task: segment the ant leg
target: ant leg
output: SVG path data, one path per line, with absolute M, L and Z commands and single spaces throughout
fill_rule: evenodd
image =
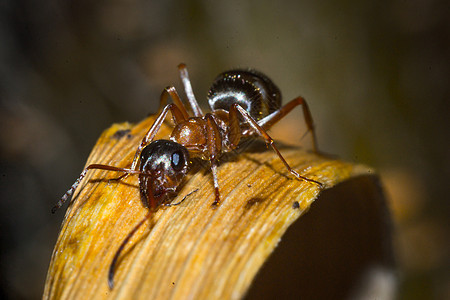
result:
M 219 205 L 220 201 L 220 193 L 218 181 L 217 170 L 217 161 L 215 160 L 213 160 L 209 163 L 211 163 L 211 166 L 210 166 L 213 178 L 214 187 L 215 199 L 213 203 L 212 202 L 212 207 L 216 207 Z
M 150 211 L 129 233 L 122 243 L 121 244 L 115 254 L 110 266 L 108 273 L 108 284 L 110 289 L 112 290 L 114 286 L 114 275 L 116 267 L 116 265 L 120 256 L 126 245 L 132 237 L 143 224 L 152 216 L 153 212 L 154 211 Z
M 238 145 L 242 135 L 241 128 L 238 116 L 237 115 L 237 111 L 235 110 L 230 110 L 229 115 L 229 122 L 228 139 L 230 146 L 231 149 L 235 149 Z
M 184 86 L 185 92 L 192 111 L 193 112 L 195 117 L 199 117 L 203 116 L 203 113 L 195 97 L 189 77 L 187 69 L 185 64 L 181 63 L 178 67 L 180 73 L 180 77 Z
M 183 110 L 174 104 L 173 103 L 166 105 L 163 109 L 159 114 L 154 122 L 142 140 L 135 153 L 130 169 L 136 170 L 139 156 L 143 148 L 153 140 L 156 134 L 159 130 L 169 111 L 170 110 L 175 121 L 175 123 L 183 122 L 185 119 L 183 114 Z M 127 177 L 130 174 L 125 174 L 111 180 L 120 180 Z M 185 111 L 184 105 L 183 107 L 184 111 Z
M 209 114 L 205 115 L 207 123 L 206 129 L 207 145 L 207 150 L 209 154 L 210 165 L 213 178 L 214 187 L 215 195 L 215 200 L 211 206 L 216 207 L 220 202 L 220 195 L 218 179 L 217 172 L 217 155 L 221 153 L 222 149 L 222 139 L 219 131 L 218 126 L 214 119 L 213 115 Z
M 153 140 L 156 134 L 159 130 L 161 126 L 169 111 L 170 110 L 173 117 L 176 123 L 182 122 L 187 119 L 185 119 L 181 109 L 174 104 L 169 104 L 164 107 L 163 111 L 159 114 L 155 121 L 146 134 L 142 140 L 136 151 L 133 161 L 130 168 L 135 170 L 137 165 L 139 156 L 143 148 Z
M 184 117 L 183 110 L 187 114 L 185 108 L 181 109 L 175 104 L 171 103 L 171 104 L 166 105 L 163 109 L 159 114 L 154 122 L 142 140 L 135 153 L 130 169 L 136 170 L 138 162 L 139 156 L 143 148 L 151 142 L 152 142 L 156 134 L 159 130 L 169 111 L 170 110 L 176 124 L 177 124 L 186 120 L 185 115 Z M 120 180 L 127 177 L 130 174 L 125 174 L 113 179 L 114 180 Z M 171 93 L 166 88 L 167 93 Z
M 319 153 L 317 142 L 316 134 L 313 119 L 308 105 L 306 101 L 303 97 L 297 97 L 289 102 L 278 110 L 274 112 L 268 116 L 258 121 L 258 125 L 262 127 L 265 131 L 269 129 L 276 123 L 284 117 L 297 106 L 301 104 L 303 112 L 305 122 L 307 126 L 308 130 L 312 134 L 313 150 L 315 153 Z
M 160 107 L 158 111 L 159 111 L 166 105 L 168 96 L 170 96 L 174 104 L 179 108 L 181 113 L 183 117 L 183 119 L 188 119 L 189 117 L 188 113 L 176 90 L 174 86 L 167 86 L 162 92 L 160 98 Z
M 275 145 L 273 140 L 267 133 L 258 123 L 258 122 L 253 119 L 243 107 L 236 103 L 231 106 L 230 113 L 230 118 L 237 118 L 237 112 L 239 112 L 243 118 L 247 121 L 257 134 L 265 140 L 267 144 L 271 146 L 274 151 L 278 156 L 290 173 L 295 176 L 299 180 L 303 180 L 314 183 L 318 185 L 322 188 L 323 184 L 315 180 L 299 175 L 296 171 L 291 168 L 279 151 Z
M 71 187 L 62 197 L 58 202 L 52 209 L 52 213 L 55 213 L 73 193 L 76 189 L 81 181 L 86 175 L 87 171 L 93 169 L 99 169 L 111 171 L 124 172 L 127 174 L 140 174 L 143 172 L 130 169 L 116 167 L 107 165 L 97 164 L 91 164 L 85 168 L 75 182 Z

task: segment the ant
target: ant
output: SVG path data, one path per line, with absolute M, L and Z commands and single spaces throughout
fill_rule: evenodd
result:
M 113 288 L 113 279 L 116 263 L 123 249 L 133 235 L 160 205 L 169 206 L 180 205 L 194 190 L 177 203 L 165 203 L 167 195 L 177 194 L 177 189 L 190 168 L 192 156 L 209 161 L 214 185 L 215 199 L 211 206 L 216 207 L 220 202 L 220 194 L 217 173 L 219 155 L 236 150 L 243 138 L 259 136 L 271 147 L 288 170 L 296 179 L 310 182 L 322 188 L 323 184 L 315 180 L 300 175 L 291 168 L 274 144 L 274 140 L 266 133 L 269 129 L 297 106 L 301 104 L 307 129 L 312 135 L 313 149 L 317 154 L 318 150 L 312 117 L 306 101 L 303 97 L 296 97 L 281 108 L 281 93 L 277 86 L 265 75 L 257 71 L 237 69 L 221 73 L 214 81 L 207 97 L 211 112 L 204 114 L 199 106 L 192 89 L 186 66 L 181 63 L 178 67 L 192 116 L 189 116 L 187 109 L 173 86 L 166 87 L 161 94 L 160 103 L 160 110 L 153 124 L 147 132 L 137 149 L 130 168 L 122 168 L 99 164 L 92 164 L 86 167 L 72 186 L 63 196 L 52 210 L 53 214 L 71 196 L 89 169 L 99 169 L 124 173 L 118 180 L 132 174 L 138 174 L 141 198 L 145 207 L 149 208 L 149 213 L 130 232 L 117 250 L 109 269 L 108 282 L 111 289 Z M 170 111 L 175 125 L 170 136 L 170 140 L 153 140 Z M 166 105 L 169 95 L 174 102 Z
M 258 136 L 264 139 L 267 145 L 271 147 L 291 174 L 299 180 L 303 180 L 314 183 L 323 188 L 322 183 L 300 175 L 291 168 L 274 144 L 274 140 L 268 135 L 267 130 L 280 120 L 298 105 L 302 105 L 304 117 L 308 130 L 312 133 L 313 150 L 318 154 L 318 149 L 312 116 L 306 101 L 303 97 L 298 97 L 281 107 L 281 93 L 277 86 L 265 75 L 255 70 L 245 70 L 239 69 L 223 72 L 214 80 L 207 97 L 212 112 L 204 114 L 195 99 L 185 63 L 178 66 L 190 108 L 194 116 L 190 117 L 186 108 L 176 90 L 173 86 L 166 87 L 162 92 L 160 103 L 162 107 L 166 102 L 169 95 L 174 103 L 166 104 L 143 139 L 137 150 L 131 166 L 132 170 L 136 169 L 139 159 L 139 154 L 155 137 L 170 110 L 175 126 L 170 136 L 171 140 L 185 147 L 193 157 L 199 157 L 203 160 L 209 160 L 214 185 L 215 199 L 212 205 L 217 206 L 220 201 L 220 194 L 217 173 L 218 159 L 221 154 L 235 150 L 238 146 L 241 139 L 253 136 Z M 129 173 L 119 177 L 121 178 L 129 175 Z

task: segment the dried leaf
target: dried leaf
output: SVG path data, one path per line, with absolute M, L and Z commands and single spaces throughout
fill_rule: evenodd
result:
M 212 178 L 208 170 L 199 170 L 190 176 L 173 202 L 179 201 L 186 195 L 196 189 L 180 206 L 158 209 L 148 226 L 142 226 L 129 242 L 121 256 L 115 276 L 115 287 L 110 291 L 107 281 L 107 275 L 110 264 L 120 244 L 132 229 L 147 213 L 140 200 L 137 176 L 129 176 L 120 182 L 107 180 L 118 177 L 118 173 L 103 171 L 90 171 L 77 190 L 66 214 L 50 265 L 45 286 L 44 299 L 100 299 L 113 297 L 123 299 L 238 299 L 244 296 L 256 274 L 276 246 L 289 226 L 309 209 L 321 191 L 317 185 L 293 178 L 273 152 L 269 150 L 244 152 L 221 164 L 218 173 L 222 203 L 215 209 L 210 208 L 214 198 Z M 129 167 L 137 146 L 154 119 L 150 117 L 135 126 L 128 124 L 117 124 L 106 130 L 99 139 L 86 164 L 99 163 L 122 167 Z M 321 182 L 328 188 L 348 179 L 371 171 L 366 168 L 312 154 L 297 148 L 281 148 L 281 152 L 292 167 L 302 175 Z M 164 125 L 156 138 L 162 138 L 170 134 L 170 127 Z

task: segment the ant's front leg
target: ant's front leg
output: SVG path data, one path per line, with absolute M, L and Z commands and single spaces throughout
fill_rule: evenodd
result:
M 161 113 L 157 117 L 153 124 L 148 131 L 142 140 L 136 151 L 132 164 L 130 168 L 132 169 L 136 169 L 138 161 L 139 156 L 143 148 L 147 145 L 152 142 L 157 133 L 161 127 L 162 123 L 166 117 L 169 111 L 170 111 L 173 117 L 176 124 L 178 124 L 188 119 L 184 117 L 183 110 L 176 105 L 172 103 L 165 106 Z
M 158 115 L 156 119 L 142 140 L 140 144 L 137 149 L 131 165 L 131 169 L 136 169 L 138 161 L 139 155 L 143 148 L 153 140 L 156 134 L 159 130 L 169 111 L 170 110 L 174 119 L 177 124 L 186 120 L 190 117 L 189 116 L 179 96 L 174 87 L 168 87 L 163 90 L 161 95 L 160 102 L 161 106 L 167 102 L 167 97 L 170 96 L 174 103 L 169 104 L 164 106 L 162 110 Z M 118 177 L 110 180 L 120 180 L 127 177 L 129 174 L 125 174 Z
M 249 115 L 247 111 L 238 104 L 234 103 L 231 107 L 230 112 L 230 118 L 237 118 L 237 113 L 239 113 L 249 124 L 258 135 L 265 140 L 266 144 L 270 145 L 271 147 L 280 159 L 291 174 L 295 176 L 299 180 L 303 180 L 314 183 L 318 185 L 322 188 L 323 184 L 317 181 L 300 175 L 294 170 L 290 166 L 286 161 L 279 151 L 277 147 L 275 146 L 274 141 L 262 127 Z M 229 123 L 232 124 L 232 122 Z
M 151 142 L 152 142 L 156 134 L 159 130 L 169 111 L 171 111 L 173 117 L 176 122 L 181 122 L 185 120 L 184 116 L 182 112 L 175 104 L 172 103 L 165 106 L 162 111 L 161 111 L 152 125 L 142 140 L 135 153 L 130 169 L 136 170 L 138 162 L 139 156 L 143 148 Z M 111 179 L 117 181 L 127 177 L 130 174 L 125 174 L 115 178 Z
M 160 106 L 158 110 L 158 113 L 164 107 L 165 107 L 167 102 L 167 98 L 170 96 L 173 102 L 179 109 L 183 117 L 183 119 L 188 119 L 189 117 L 188 113 L 185 106 L 184 105 L 176 90 L 174 86 L 167 86 L 162 92 L 160 98 Z
M 289 113 L 296 107 L 301 104 L 303 112 L 305 122 L 307 126 L 308 130 L 307 132 L 311 132 L 312 136 L 312 140 L 313 150 L 315 153 L 319 153 L 315 128 L 311 112 L 308 105 L 306 101 L 303 97 L 297 97 L 286 104 L 278 110 L 258 121 L 258 125 L 262 127 L 264 130 L 268 130 L 275 124 Z

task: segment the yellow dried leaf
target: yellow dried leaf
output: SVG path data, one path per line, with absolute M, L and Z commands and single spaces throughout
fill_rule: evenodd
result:
M 108 269 L 118 247 L 132 229 L 148 213 L 141 203 L 137 176 L 130 176 L 120 181 L 107 181 L 118 176 L 115 172 L 92 170 L 81 183 L 67 212 L 54 250 L 45 285 L 44 299 L 100 299 L 113 297 L 123 299 L 238 299 L 244 296 L 258 271 L 274 249 L 289 226 L 309 209 L 321 191 L 317 185 L 293 178 L 271 149 L 262 151 L 242 153 L 220 165 L 218 174 L 222 203 L 215 209 L 210 208 L 214 198 L 212 178 L 208 170 L 199 170 L 188 177 L 174 202 L 181 200 L 187 194 L 197 189 L 179 206 L 160 208 L 146 226 L 142 226 L 133 237 L 122 253 L 117 266 L 114 290 L 109 289 L 107 279 Z M 115 124 L 101 135 L 86 164 L 99 163 L 122 167 L 129 167 L 137 146 L 155 118 L 150 117 L 135 126 L 128 124 Z M 356 176 L 370 172 L 367 168 L 315 155 L 300 149 L 283 147 L 280 151 L 292 167 L 302 175 L 321 182 L 328 188 Z M 156 138 L 162 138 L 170 134 L 170 127 L 164 125 Z

